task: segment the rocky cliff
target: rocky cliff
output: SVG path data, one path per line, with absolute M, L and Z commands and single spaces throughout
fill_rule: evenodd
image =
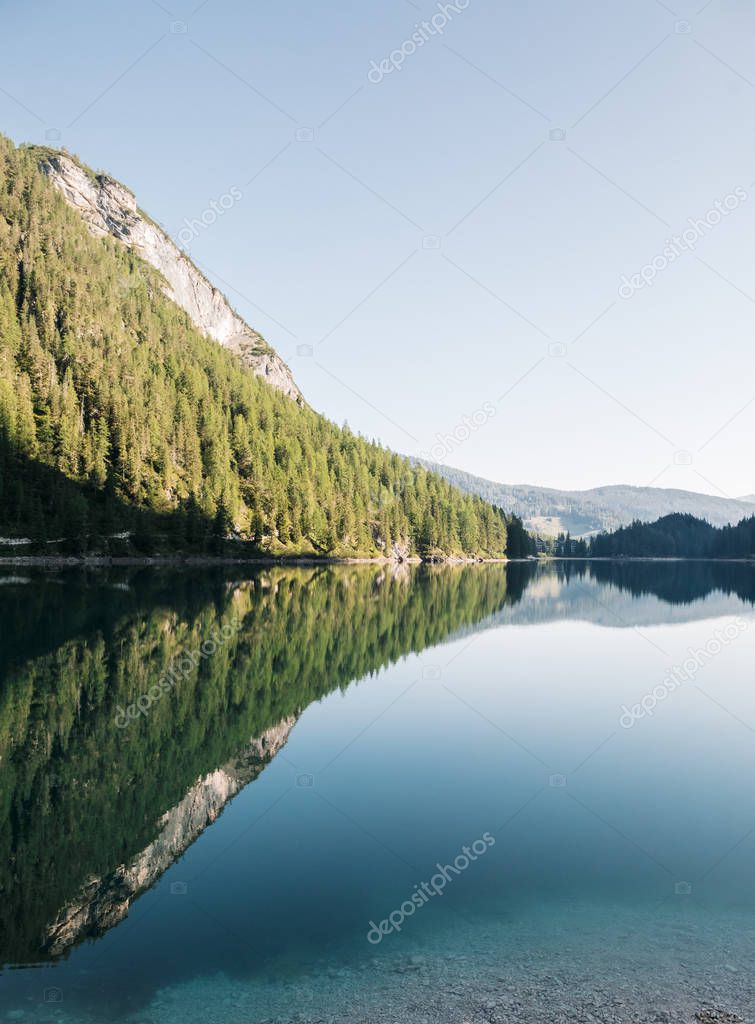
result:
M 159 832 L 153 842 L 126 864 L 120 865 L 105 878 L 93 877 L 87 880 L 75 898 L 63 907 L 47 928 L 43 944 L 44 952 L 56 958 L 82 940 L 102 934 L 125 918 L 134 899 L 150 888 L 220 814 L 227 803 L 243 788 L 257 777 L 285 744 L 297 718 L 293 716 L 282 721 L 252 741 L 237 758 L 198 780 L 178 803 L 164 814 L 158 823 Z
M 160 272 L 165 282 L 164 293 L 186 312 L 196 327 L 220 344 L 237 353 L 254 372 L 283 393 L 300 403 L 302 398 L 288 367 L 266 341 L 233 311 L 225 297 L 197 269 L 165 233 L 138 208 L 134 195 L 122 185 L 106 175 L 95 174 L 67 155 L 60 153 L 46 153 L 40 157 L 40 167 L 64 196 L 67 202 L 80 213 L 92 233 L 97 236 L 112 235 Z

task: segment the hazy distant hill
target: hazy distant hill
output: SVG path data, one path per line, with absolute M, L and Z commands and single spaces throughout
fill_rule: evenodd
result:
M 553 535 L 569 531 L 574 538 L 605 530 L 612 530 L 638 519 L 649 522 L 671 513 L 688 513 L 718 526 L 735 523 L 755 513 L 755 494 L 745 498 L 729 499 L 676 489 L 614 485 L 579 491 L 564 491 L 527 485 L 508 485 L 488 480 L 454 468 L 428 462 L 424 464 L 463 490 L 476 494 L 522 517 L 527 527 L 543 535 Z

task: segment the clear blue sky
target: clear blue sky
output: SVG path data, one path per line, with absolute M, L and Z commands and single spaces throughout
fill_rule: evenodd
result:
M 0 129 L 17 141 L 42 141 L 57 129 L 65 147 L 131 186 L 141 205 L 174 236 L 235 187 L 242 197 L 187 245 L 192 256 L 287 360 L 310 403 L 329 416 L 405 452 L 429 451 L 449 434 L 443 461 L 495 479 L 572 488 L 619 482 L 683 487 L 732 496 L 755 491 L 752 444 L 755 431 L 755 130 L 755 10 L 750 0 L 592 0 L 512 2 L 465 0 L 442 17 L 431 0 L 248 3 L 241 0 L 11 3 L 0 0 Z M 658 259 L 653 283 L 620 298 L 619 287 Z M 696 236 L 664 267 L 665 241 L 687 229 Z M 727 197 L 732 208 L 711 227 L 690 228 Z M 373 71 L 416 32 L 419 39 L 393 54 L 400 70 Z M 457 429 L 479 409 L 477 430 Z

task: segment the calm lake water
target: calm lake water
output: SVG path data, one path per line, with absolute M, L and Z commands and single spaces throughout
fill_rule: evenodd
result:
M 755 568 L 711 563 L 552 564 L 384 570 L 371 566 L 306 569 L 98 572 L 6 569 L 0 578 L 0 1021 L 249 1024 L 260 1021 L 667 1021 L 754 1019 L 755 1004 Z

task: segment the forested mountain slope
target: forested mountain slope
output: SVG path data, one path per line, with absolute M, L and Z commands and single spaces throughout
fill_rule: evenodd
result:
M 39 167 L 83 219 L 92 234 L 98 237 L 109 235 L 120 241 L 157 270 L 164 277 L 163 292 L 188 314 L 195 327 L 240 356 L 243 362 L 275 388 L 301 402 L 301 396 L 288 367 L 260 334 L 252 329 L 230 306 L 227 300 L 204 276 L 163 230 L 138 208 L 134 195 L 121 184 L 105 174 L 96 174 L 71 156 L 41 147 L 30 147 L 39 158 Z
M 0 536 L 30 538 L 45 549 L 62 538 L 69 549 L 119 552 L 128 541 L 115 535 L 132 530 L 143 547 L 195 550 L 230 536 L 249 541 L 255 549 L 276 554 L 387 555 L 502 555 L 507 544 L 504 515 L 479 497 L 463 494 L 442 478 L 332 423 L 265 382 L 241 358 L 198 330 L 186 311 L 166 296 L 166 280 L 134 251 L 108 235 L 95 237 L 41 169 L 38 149 L 18 148 L 0 136 Z

